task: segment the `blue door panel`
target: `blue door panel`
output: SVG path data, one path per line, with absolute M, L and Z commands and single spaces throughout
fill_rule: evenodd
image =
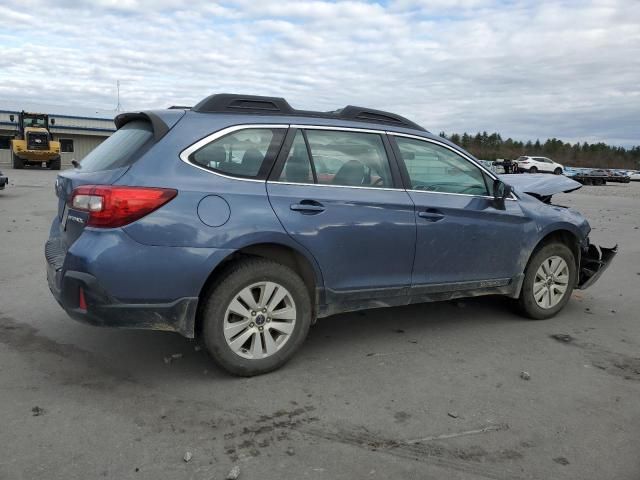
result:
M 417 237 L 416 252 L 412 281 L 413 285 L 421 285 L 494 279 L 511 278 L 520 273 L 518 269 L 521 264 L 519 258 L 522 254 L 526 236 L 536 234 L 537 229 L 535 223 L 524 214 L 517 201 L 505 200 L 504 209 L 496 208 L 494 198 L 439 193 L 435 192 L 419 192 L 409 191 L 410 195 L 415 204 L 416 210 Z
M 406 287 L 410 286 L 416 234 L 414 207 L 407 192 L 400 190 L 392 190 L 332 187 L 317 185 L 302 185 L 268 182 L 267 187 L 272 206 L 288 234 L 312 253 L 320 266 L 327 288 L 337 293 L 355 290 Z

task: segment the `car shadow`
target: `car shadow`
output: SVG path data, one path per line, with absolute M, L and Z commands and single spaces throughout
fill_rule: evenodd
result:
M 524 320 L 513 312 L 511 301 L 499 296 L 482 297 L 377 309 L 341 314 L 321 319 L 311 328 L 308 338 L 291 363 L 296 364 L 322 361 L 322 358 L 350 356 L 355 351 L 362 355 L 373 349 L 389 348 L 390 340 L 401 334 L 407 333 L 406 338 L 424 339 L 432 335 L 453 335 L 475 325 L 500 325 Z M 233 382 L 237 379 L 215 365 L 199 341 L 186 339 L 175 333 L 144 331 L 104 329 L 80 325 L 75 326 L 81 330 L 72 335 L 72 341 L 102 357 L 106 356 L 121 370 L 126 371 L 137 378 L 169 380 L 171 378 L 190 381 L 215 379 Z

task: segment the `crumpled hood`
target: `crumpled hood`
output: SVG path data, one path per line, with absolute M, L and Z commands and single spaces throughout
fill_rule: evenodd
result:
M 548 199 L 553 195 L 559 193 L 567 193 L 581 188 L 582 184 L 563 175 L 539 174 L 504 174 L 498 176 L 504 183 L 510 185 L 517 191 L 524 193 L 530 194 L 542 200 Z

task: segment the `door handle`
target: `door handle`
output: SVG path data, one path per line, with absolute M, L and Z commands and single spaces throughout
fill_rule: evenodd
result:
M 418 216 L 427 220 L 431 222 L 436 222 L 441 220 L 446 216 L 439 211 L 435 209 L 426 209 L 428 210 L 418 212 Z
M 293 211 L 297 211 L 303 214 L 317 214 L 322 212 L 326 209 L 322 204 L 316 201 L 312 200 L 304 200 L 299 203 L 290 205 L 290 209 Z

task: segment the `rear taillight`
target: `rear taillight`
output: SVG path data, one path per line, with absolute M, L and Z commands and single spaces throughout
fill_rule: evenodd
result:
M 87 185 L 75 188 L 69 201 L 69 207 L 81 211 L 88 212 L 89 216 L 86 223 L 87 226 L 106 228 L 120 227 L 142 218 L 168 202 L 177 195 L 177 191 L 172 189 L 141 187 L 117 186 Z

